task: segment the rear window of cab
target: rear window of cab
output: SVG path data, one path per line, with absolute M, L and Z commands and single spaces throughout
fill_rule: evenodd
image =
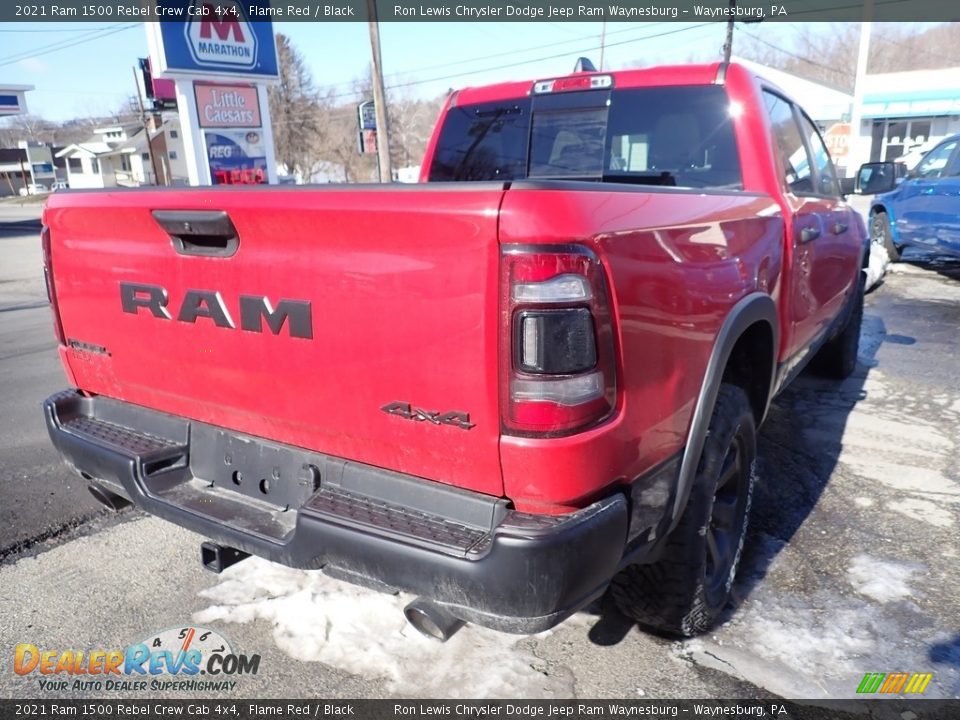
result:
M 538 95 L 514 100 L 451 107 L 446 115 L 429 172 L 429 181 L 502 181 L 522 179 L 547 179 L 615 182 L 699 188 L 742 189 L 742 177 L 729 100 L 722 86 L 712 85 L 595 90 Z

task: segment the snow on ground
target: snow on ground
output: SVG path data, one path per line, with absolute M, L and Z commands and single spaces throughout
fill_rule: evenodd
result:
M 868 291 L 881 281 L 886 271 L 889 264 L 889 257 L 885 248 L 879 243 L 871 242 L 868 268 L 866 270 L 866 274 L 865 291 Z
M 862 557 L 848 570 L 846 587 L 823 575 L 808 587 L 798 577 L 803 561 L 791 556 L 789 548 L 776 557 L 763 582 L 754 588 L 730 620 L 710 636 L 676 643 L 673 649 L 675 656 L 740 677 L 787 698 L 852 698 L 863 673 L 903 668 L 929 668 L 928 650 L 937 638 L 925 638 L 928 621 L 909 595 L 913 590 L 906 584 L 916 568 L 906 568 L 895 562 Z M 938 672 L 939 686 L 931 686 L 927 694 L 936 697 L 960 685 L 948 675 Z M 877 571 L 877 577 L 866 575 Z
M 865 555 L 857 555 L 847 571 L 847 578 L 858 593 L 882 603 L 900 600 L 913 596 L 913 592 L 907 584 L 913 574 L 923 568 L 919 565 L 885 561 Z
M 388 692 L 419 697 L 456 695 L 463 698 L 515 697 L 544 698 L 572 696 L 572 677 L 547 675 L 546 664 L 521 645 L 522 638 L 467 625 L 444 644 L 423 636 L 406 623 L 402 610 L 413 598 L 409 596 L 380 593 L 329 578 L 319 571 L 297 571 L 253 557 L 226 570 L 216 585 L 199 593 L 217 603 L 193 615 L 197 623 L 217 621 L 244 623 L 260 620 L 273 624 L 273 638 L 281 650 L 297 660 L 319 662 L 359 675 L 384 678 Z M 586 621 L 577 615 L 566 623 Z

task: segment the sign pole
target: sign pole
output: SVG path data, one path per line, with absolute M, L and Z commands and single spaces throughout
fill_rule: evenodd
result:
M 162 182 L 158 171 L 157 160 L 153 148 L 153 142 L 140 88 L 137 75 L 137 68 L 134 66 L 133 71 L 141 122 L 143 127 L 146 139 L 148 157 L 153 172 L 155 185 L 167 185 L 166 176 Z
M 187 156 L 188 178 L 191 186 L 212 185 L 205 149 L 205 145 L 199 125 L 195 94 L 192 80 L 179 78 L 175 81 L 177 101 L 179 112 L 184 149 Z

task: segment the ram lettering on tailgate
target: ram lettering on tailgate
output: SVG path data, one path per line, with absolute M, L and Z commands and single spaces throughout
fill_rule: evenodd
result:
M 198 318 L 209 318 L 219 327 L 234 329 L 238 328 L 219 291 L 191 289 L 187 290 L 175 316 L 171 314 L 170 297 L 167 289 L 157 285 L 121 282 L 120 291 L 122 311 L 136 315 L 144 308 L 154 317 L 163 320 L 195 323 Z M 240 329 L 260 333 L 264 332 L 264 323 L 273 334 L 279 335 L 285 323 L 290 337 L 313 339 L 311 302 L 302 300 L 280 299 L 274 308 L 267 296 L 251 295 L 239 295 Z

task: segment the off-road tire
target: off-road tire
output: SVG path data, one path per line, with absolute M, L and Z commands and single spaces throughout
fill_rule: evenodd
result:
M 893 240 L 888 216 L 886 212 L 882 211 L 877 211 L 870 216 L 870 237 L 871 243 L 877 243 L 882 245 L 886 251 L 890 262 L 897 262 L 901 260 L 902 249 L 897 247 Z
M 740 387 L 723 383 L 719 391 L 688 502 L 679 522 L 668 538 L 662 556 L 654 564 L 632 565 L 615 577 L 611 585 L 611 595 L 622 613 L 649 628 L 669 635 L 690 637 L 705 632 L 715 625 L 727 604 L 745 540 L 754 484 L 754 463 L 756 455 L 756 433 L 755 420 L 747 395 Z
M 845 379 L 851 375 L 856 367 L 863 314 L 864 292 L 864 277 L 861 271 L 858 286 L 855 290 L 856 295 L 852 300 L 854 304 L 843 330 L 835 337 L 830 340 L 819 350 L 815 359 L 815 368 L 820 374 L 840 380 Z

